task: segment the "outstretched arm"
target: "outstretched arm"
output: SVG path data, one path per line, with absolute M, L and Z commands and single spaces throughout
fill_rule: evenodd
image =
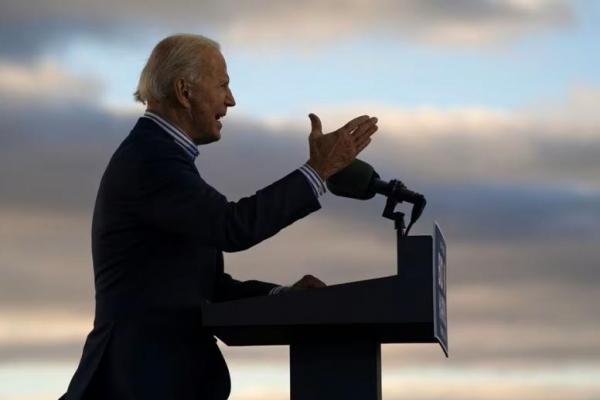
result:
M 176 234 L 197 237 L 199 245 L 210 245 L 225 251 L 238 251 L 246 249 L 272 236 L 286 226 L 320 208 L 313 186 L 306 175 L 298 169 L 276 182 L 237 202 L 230 202 L 221 194 L 203 180 L 192 162 L 179 152 L 171 151 L 145 162 L 139 172 L 142 197 L 139 214 L 144 221 Z M 322 134 L 320 119 L 311 113 L 312 130 L 309 136 L 310 154 L 309 164 L 323 180 L 348 165 L 370 142 L 370 137 L 377 129 L 377 119 L 363 116 L 354 119 L 334 132 Z

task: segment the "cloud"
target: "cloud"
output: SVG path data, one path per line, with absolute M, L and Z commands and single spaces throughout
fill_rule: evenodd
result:
M 449 335 L 452 367 L 519 367 L 533 369 L 554 363 L 590 365 L 600 360 L 600 342 L 597 333 L 600 323 L 590 318 L 595 312 L 594 305 L 600 297 L 596 287 L 567 284 L 549 284 L 540 279 L 539 283 L 497 284 L 490 282 L 475 284 L 449 284 Z M 0 352 L 3 360 L 68 360 L 75 362 L 79 357 L 86 334 L 91 330 L 93 313 L 80 311 L 74 312 L 63 307 L 38 306 L 34 307 L 3 308 L 3 319 L 1 323 Z M 446 362 L 439 347 L 433 344 L 397 344 L 383 346 L 385 368 L 397 368 L 405 366 L 405 360 L 410 359 L 413 365 L 427 367 L 444 366 Z M 227 359 L 237 365 L 275 364 L 286 367 L 288 354 L 284 347 L 250 348 L 221 346 Z M 246 274 L 253 274 L 247 270 L 253 266 L 245 265 Z
M 536 365 L 563 360 L 592 362 L 600 358 L 598 336 L 599 322 L 591 318 L 599 300 L 596 241 L 584 244 L 565 238 L 563 242 L 554 239 L 541 241 L 501 241 L 481 243 L 472 238 L 458 242 L 449 234 L 448 300 L 452 359 L 454 364 L 513 365 Z M 5 249 L 0 258 L 4 277 L 0 284 L 0 302 L 3 306 L 0 330 L 0 353 L 2 360 L 77 360 L 93 315 L 93 287 L 89 243 L 89 218 L 28 212 L 28 215 L 0 216 L 5 225 L 0 239 Z M 332 284 L 392 275 L 396 272 L 395 240 L 391 226 L 374 213 L 371 224 L 364 224 L 347 215 L 332 215 L 330 205 L 323 210 L 285 229 L 273 238 L 245 252 L 225 254 L 226 270 L 238 279 L 258 279 L 290 285 L 304 274 L 311 273 Z M 386 351 L 390 360 L 409 360 L 429 366 L 440 362 L 440 351 L 435 345 L 390 346 Z M 244 362 L 273 362 L 286 355 L 278 351 L 230 349 L 228 359 Z M 387 365 L 396 365 L 396 361 L 389 361 Z
M 144 35 L 132 28 L 131 21 L 127 21 L 127 17 L 117 14 L 101 17 L 93 11 L 93 5 L 89 3 L 73 1 L 71 5 L 54 2 L 38 2 L 35 8 L 15 1 L 3 1 L 1 4 L 3 12 L 0 16 L 0 36 L 6 39 L 0 42 L 0 57 L 9 59 L 14 62 L 25 63 L 35 62 L 40 58 L 64 53 L 66 47 L 76 40 L 87 39 L 104 41 L 108 42 L 117 41 L 121 43 L 138 44 L 142 41 Z M 82 10 L 73 12 L 78 7 Z
M 78 77 L 68 73 L 61 68 L 57 62 L 50 59 L 42 59 L 33 64 L 25 64 L 8 62 L 0 60 L 0 99 L 4 98 L 3 105 L 4 112 L 17 108 L 21 109 L 34 101 L 39 107 L 39 103 L 44 103 L 50 106 L 62 108 L 72 103 L 83 102 L 90 102 L 100 94 L 101 86 L 99 81 L 90 77 Z
M 515 368 L 510 369 L 496 368 L 460 368 L 442 367 L 430 369 L 412 368 L 404 368 L 389 372 L 384 378 L 384 392 L 394 399 L 403 398 L 405 393 L 411 393 L 411 398 L 422 400 L 445 398 L 445 399 L 488 400 L 496 400 L 513 398 L 532 400 L 553 399 L 586 399 L 593 398 L 598 395 L 600 388 L 589 378 L 598 372 L 596 367 L 582 368 L 564 366 L 552 366 L 532 370 Z
M 554 400 L 573 399 L 591 399 L 600 392 L 599 385 L 588 378 L 599 371 L 596 366 L 580 368 L 565 366 L 545 367 L 533 370 L 525 368 L 508 369 L 500 368 L 486 368 L 449 366 L 450 361 L 434 367 L 409 366 L 397 367 L 387 365 L 384 359 L 382 370 L 382 390 L 384 398 L 394 400 L 407 398 L 406 394 L 410 392 L 410 398 L 419 400 L 448 399 L 469 399 L 497 400 L 510 398 L 532 400 L 550 399 Z M 289 377 L 286 364 L 278 365 L 256 365 L 241 367 L 234 364 L 232 370 L 232 397 L 247 400 L 263 399 L 267 400 L 284 399 L 289 397 Z
M 110 0 L 102 5 L 76 0 L 50 0 L 37 4 L 34 10 L 16 1 L 3 2 L 3 14 L 0 18 L 0 36 L 12 38 L 1 43 L 0 52 L 22 60 L 49 49 L 53 49 L 77 36 L 97 37 L 106 40 L 116 39 L 122 42 L 139 43 L 150 33 L 161 31 L 198 31 L 217 37 L 228 45 L 271 51 L 295 43 L 308 49 L 342 40 L 381 34 L 391 38 L 444 45 L 476 46 L 509 42 L 538 31 L 563 29 L 575 23 L 574 8 L 569 2 L 561 0 L 518 1 L 466 0 L 447 2 L 431 0 L 326 1 L 306 0 L 302 2 L 257 0 L 244 2 L 229 1 L 209 2 L 176 1 L 168 4 L 155 0 L 143 2 Z
M 364 1 L 334 1 L 328 2 L 308 1 L 300 8 L 293 2 L 280 2 L 267 13 L 259 13 L 232 20 L 226 31 L 234 42 L 248 42 L 278 44 L 291 40 L 309 43 L 334 41 L 341 36 L 358 37 L 375 33 L 406 40 L 443 45 L 479 45 L 509 41 L 536 30 L 563 28 L 573 23 L 572 11 L 567 3 L 554 1 L 527 2 L 511 1 L 473 1 L 465 0 L 452 2 L 424 1 Z
M 546 366 L 534 369 L 522 368 L 499 368 L 461 367 L 453 366 L 449 360 L 436 367 L 405 366 L 397 368 L 385 366 L 385 359 L 382 371 L 382 391 L 386 399 L 397 400 L 406 398 L 406 393 L 410 393 L 412 398 L 420 400 L 433 400 L 438 398 L 477 400 L 497 400 L 511 398 L 527 400 L 580 400 L 596 398 L 600 393 L 596 379 L 599 369 L 597 365 L 560 365 Z M 0 380 L 8 384 L 2 387 L 3 399 L 18 400 L 46 400 L 55 399 L 63 393 L 75 367 L 64 363 L 35 363 L 31 362 L 0 366 Z M 243 400 L 283 400 L 289 398 L 289 373 L 287 360 L 285 363 L 264 363 L 248 365 L 229 364 L 232 378 L 232 398 Z M 24 390 L 12 385 L 35 377 L 37 383 Z
M 406 107 L 377 104 L 342 104 L 317 106 L 326 131 L 335 129 L 357 115 L 368 114 L 378 116 L 380 128 L 373 143 L 361 157 L 370 160 L 385 172 L 438 182 L 474 182 L 495 184 L 510 183 L 525 185 L 531 184 L 568 185 L 572 190 L 585 188 L 597 190 L 600 186 L 597 173 L 600 163 L 596 155 L 600 149 L 600 119 L 595 109 L 600 92 L 598 87 L 574 85 L 565 99 L 543 104 L 534 104 L 516 109 L 498 109 L 475 106 L 467 106 L 448 108 L 423 105 Z M 266 117 L 267 125 L 276 130 L 307 130 L 306 122 L 287 115 Z M 395 171 L 384 170 L 390 165 L 394 165 Z
M 451 110 L 387 109 L 379 115 L 382 127 L 376 142 L 365 152 L 365 159 L 373 163 L 384 178 L 398 178 L 429 196 L 429 206 L 415 233 L 430 233 L 432 218 L 441 222 L 449 241 L 449 305 L 451 343 L 454 360 L 461 363 L 545 363 L 563 359 L 597 361 L 597 322 L 589 320 L 599 299 L 597 259 L 600 196 L 593 171 L 597 170 L 597 160 L 580 155 L 582 150 L 595 148 L 597 117 L 544 117 L 543 107 L 527 110 L 492 110 L 476 107 Z M 0 129 L 0 184 L 5 189 L 0 196 L 0 268 L 0 300 L 9 330 L 0 329 L 0 354 L 3 359 L 78 359 L 93 309 L 93 283 L 89 237 L 92 208 L 100 177 L 109 157 L 134 124 L 137 115 L 116 115 L 89 103 L 70 100 L 61 106 L 27 101 L 25 106 L 0 110 L 4 123 Z M 249 251 L 226 255 L 227 270 L 239 279 L 259 279 L 289 284 L 309 272 L 332 284 L 395 274 L 395 237 L 391 222 L 381 218 L 383 198 L 360 202 L 328 196 L 322 199 L 323 209 Z M 260 121 L 241 116 L 227 117 L 221 142 L 201 148 L 198 166 L 205 179 L 234 200 L 276 180 L 303 163 L 307 157 L 307 127 L 291 119 Z M 407 346 L 385 350 L 403 360 L 410 358 L 429 365 L 439 359 L 439 348 Z M 336 127 L 345 117 L 339 110 L 325 110 L 322 118 L 325 126 Z M 596 98 L 592 89 L 576 97 L 578 111 Z M 53 336 L 47 340 L 35 321 L 44 321 Z M 573 99 L 547 107 L 568 110 Z M 247 360 L 273 356 L 268 352 L 245 356 Z M 46 76 L 36 66 L 30 76 Z M 561 171 L 564 181 L 557 180 L 552 171 Z M 550 146 L 556 158 L 545 156 Z
M 354 115 L 367 111 L 380 117 L 380 128 L 373 143 L 360 157 L 370 162 L 384 179 L 399 178 L 412 188 L 429 194 L 430 204 L 428 209 L 444 215 L 450 225 L 464 226 L 466 235 L 487 236 L 482 232 L 497 226 L 496 235 L 530 235 L 544 232 L 586 235 L 597 233 L 600 189 L 597 172 L 600 167 L 596 154 L 600 148 L 598 136 L 600 121 L 592 108 L 599 90 L 588 89 L 584 92 L 576 89 L 567 101 L 549 106 L 517 110 L 498 110 L 475 107 L 449 109 L 426 107 L 407 108 L 373 105 L 344 105 L 322 110 L 321 116 L 326 130 L 334 129 Z M 47 89 L 35 94 L 28 90 L 21 90 L 24 102 L 1 109 L 0 116 L 5 123 L 0 128 L 0 181 L 7 189 L 0 197 L 0 206 L 21 209 L 35 207 L 67 210 L 90 211 L 100 177 L 111 154 L 133 125 L 138 115 L 116 114 L 77 98 L 86 83 L 50 66 L 28 69 L 13 68 L 21 79 L 31 79 Z M 198 165 L 205 176 L 232 199 L 252 193 L 300 165 L 307 157 L 307 124 L 285 116 L 260 121 L 235 115 L 227 118 L 221 142 L 202 148 Z M 343 216 L 353 212 L 354 203 L 340 200 L 335 207 Z M 0 87 L 0 99 L 11 99 L 10 83 L 5 79 Z M 60 104 L 51 100 L 56 91 L 69 93 L 69 85 L 75 88 Z M 380 212 L 381 204 L 372 202 L 363 207 L 371 213 Z M 239 171 L 235 174 L 225 174 L 223 169 Z M 480 222 L 483 218 L 489 222 L 486 228 Z M 503 223 L 512 217 L 512 224 Z
M 2 312 L 3 317 L 0 323 L 0 348 L 4 349 L 22 346 L 59 346 L 72 341 L 78 341 L 90 331 L 93 321 L 90 317 L 84 317 L 80 314 L 67 312 L 63 309 L 55 308 L 44 309 L 43 307 L 33 308 L 9 308 L 3 307 Z

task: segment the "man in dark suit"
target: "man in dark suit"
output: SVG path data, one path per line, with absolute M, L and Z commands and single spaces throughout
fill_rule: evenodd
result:
M 113 155 L 102 178 L 96 201 L 92 226 L 92 246 L 96 295 L 96 306 L 94 326 L 85 343 L 80 364 L 63 399 L 182 399 L 227 399 L 230 389 L 228 370 L 214 338 L 201 324 L 200 305 L 205 301 L 217 302 L 252 296 L 271 295 L 288 288 L 260 281 L 237 281 L 224 271 L 222 251 L 242 251 L 268 238 L 283 228 L 320 208 L 318 197 L 325 192 L 324 180 L 350 163 L 370 141 L 370 136 L 377 130 L 376 119 L 361 115 L 334 132 L 323 135 L 319 118 L 311 113 L 310 158 L 306 164 L 251 196 L 232 202 L 204 181 L 194 164 L 198 146 L 218 141 L 221 134 L 221 119 L 235 102 L 231 92 L 225 62 L 217 43 L 198 35 L 175 35 L 162 40 L 154 49 L 141 75 L 136 98 L 147 105 L 147 110 Z M 292 287 L 304 288 L 325 286 L 318 278 L 306 275 Z

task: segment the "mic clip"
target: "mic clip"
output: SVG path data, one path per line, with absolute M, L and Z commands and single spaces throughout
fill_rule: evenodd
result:
M 389 219 L 393 220 L 395 224 L 395 228 L 401 237 L 407 236 L 412 226 L 420 216 L 425 206 L 426 202 L 424 196 L 418 194 L 410 191 L 407 188 L 401 181 L 396 180 L 392 180 L 388 183 L 387 194 L 387 201 L 382 216 Z M 404 201 L 413 203 L 413 207 L 411 215 L 411 220 L 407 229 L 404 220 L 405 213 L 394 211 L 395 207 Z M 410 199 L 403 196 L 402 193 L 411 193 L 417 199 Z
M 393 220 L 395 224 L 395 229 L 398 230 L 401 236 L 404 236 L 405 227 L 404 218 L 405 214 L 401 212 L 394 210 L 397 205 L 403 201 L 398 199 L 392 195 L 397 189 L 399 187 L 406 187 L 403 183 L 397 180 L 391 180 L 388 185 L 388 193 L 385 207 L 382 216 L 389 219 Z

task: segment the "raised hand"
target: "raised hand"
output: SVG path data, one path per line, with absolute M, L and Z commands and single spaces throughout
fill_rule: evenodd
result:
M 371 136 L 377 131 L 377 118 L 364 115 L 353 119 L 337 130 L 323 135 L 321 122 L 318 116 L 311 113 L 309 117 L 311 121 L 311 132 L 309 136 L 310 158 L 308 163 L 321 177 L 324 180 L 328 178 L 351 163 L 354 159 L 363 149 L 367 147 L 371 140 Z

